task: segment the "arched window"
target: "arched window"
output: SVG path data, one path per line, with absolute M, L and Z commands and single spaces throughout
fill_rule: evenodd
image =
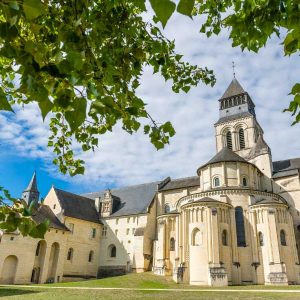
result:
M 108 248 L 108 253 L 109 257 L 116 257 L 116 246 L 114 245 L 110 245 Z
M 214 177 L 213 182 L 213 187 L 219 187 L 220 185 L 220 181 L 219 177 Z
M 258 234 L 259 240 L 259 244 L 260 246 L 264 246 L 264 240 L 262 232 L 259 232 Z
M 287 245 L 286 240 L 286 235 L 284 230 L 281 230 L 280 233 L 280 238 L 281 244 L 282 246 L 286 246 Z
M 242 183 L 243 187 L 247 187 L 248 186 L 247 179 L 248 178 L 244 177 L 242 179 Z
M 73 256 L 73 248 L 69 248 L 67 256 L 67 260 L 72 260 Z
M 175 251 L 175 239 L 172 237 L 170 240 L 170 251 Z
M 195 228 L 192 233 L 192 237 L 191 242 L 192 242 L 192 246 L 198 246 L 203 244 L 203 235 L 201 231 L 197 228 Z
M 93 260 L 94 252 L 92 251 L 89 252 L 88 262 L 92 262 Z
M 166 205 L 165 203 L 164 210 L 165 213 L 169 213 L 170 211 L 170 207 L 167 203 Z
M 246 247 L 245 231 L 244 220 L 243 211 L 242 207 L 236 207 L 235 210 L 236 227 L 237 241 L 237 246 L 240 247 Z
M 36 249 L 36 251 L 35 256 L 39 256 L 40 252 L 41 245 L 41 241 L 39 242 L 38 243 Z
M 223 230 L 222 235 L 222 245 L 227 246 L 228 244 L 228 237 L 227 230 Z
M 226 134 L 226 144 L 227 148 L 231 149 L 232 151 L 232 136 L 230 131 L 229 130 Z
M 244 130 L 245 129 L 241 128 L 239 130 L 239 143 L 240 149 L 244 149 L 245 147 L 245 143 Z

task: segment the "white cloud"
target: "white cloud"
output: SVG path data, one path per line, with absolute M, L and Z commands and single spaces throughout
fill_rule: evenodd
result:
M 47 147 L 47 126 L 42 122 L 37 105 L 28 105 L 22 110 L 18 110 L 15 116 L 8 117 L 7 113 L 0 115 L 0 126 L 1 134 L 0 141 L 13 147 L 20 156 L 44 158 L 46 170 L 54 177 L 60 176 L 74 184 L 81 185 L 83 190 L 102 188 L 105 186 L 133 184 L 162 179 L 167 176 L 180 177 L 195 175 L 196 169 L 203 163 L 210 159 L 215 153 L 214 129 L 213 124 L 218 118 L 218 100 L 232 79 L 231 61 L 235 61 L 237 78 L 251 96 L 256 105 L 257 118 L 265 132 L 265 138 L 271 147 L 274 160 L 299 156 L 300 145 L 295 137 L 300 136 L 300 125 L 291 127 L 292 117 L 287 113 L 282 113 L 283 109 L 287 107 L 291 98 L 287 96 L 293 84 L 299 80 L 299 62 L 298 57 L 284 57 L 279 39 L 273 38 L 266 47 L 257 54 L 246 52 L 242 52 L 237 48 L 232 48 L 231 43 L 226 34 L 208 39 L 198 31 L 200 27 L 198 20 L 193 21 L 177 14 L 168 24 L 165 30 L 166 35 L 171 39 L 175 39 L 177 51 L 182 54 L 187 61 L 214 69 L 217 78 L 217 82 L 214 88 L 202 84 L 187 93 L 174 94 L 171 89 L 171 84 L 166 82 L 157 75 L 153 75 L 151 69 L 145 69 L 139 93 L 147 103 L 150 114 L 159 122 L 172 121 L 177 133 L 165 149 L 156 151 L 147 138 L 141 132 L 130 136 L 117 126 L 113 132 L 101 137 L 100 146 L 94 153 L 86 153 L 80 154 L 86 162 L 86 174 L 72 179 L 58 174 L 56 168 L 51 165 L 53 155 Z

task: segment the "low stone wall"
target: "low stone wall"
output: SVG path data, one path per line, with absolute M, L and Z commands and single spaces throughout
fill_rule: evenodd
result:
M 102 278 L 116 276 L 124 275 L 127 273 L 126 270 L 126 266 L 102 266 L 98 268 L 97 278 Z

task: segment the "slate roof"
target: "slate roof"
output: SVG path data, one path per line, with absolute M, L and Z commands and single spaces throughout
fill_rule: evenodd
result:
M 192 176 L 194 177 L 190 177 L 175 179 L 170 179 L 163 187 L 158 190 L 161 191 L 165 191 L 170 190 L 183 188 L 190 187 L 199 186 L 200 184 L 199 177 L 197 176 Z
M 277 178 L 291 176 L 299 174 L 300 166 L 300 158 L 293 158 L 295 159 L 290 159 L 278 161 L 273 162 L 273 178 Z
M 226 147 L 224 147 L 210 160 L 205 164 L 199 168 L 197 172 L 202 168 L 210 164 L 222 162 L 241 162 L 248 163 L 245 159 L 240 156 L 228 148 Z
M 66 216 L 75 218 L 95 223 L 101 223 L 99 219 L 99 215 L 95 207 L 95 201 L 86 197 L 85 197 L 68 192 L 55 188 L 54 189 L 57 197 L 61 206 L 64 211 L 64 215 Z
M 240 84 L 236 78 L 234 78 L 231 82 L 230 84 L 221 98 L 222 99 L 237 95 L 244 93 L 245 93 L 245 91 Z
M 152 182 L 138 185 L 130 186 L 117 189 L 111 189 L 111 193 L 113 197 L 117 197 L 120 202 L 111 215 L 111 217 L 129 215 L 137 214 L 146 213 L 148 207 L 152 201 L 157 191 L 157 187 L 160 182 Z M 95 192 L 84 194 L 83 196 L 94 200 L 97 196 L 98 197 L 104 198 L 104 191 L 98 191 L 100 192 Z
M 219 124 L 228 122 L 233 121 L 237 119 L 239 119 L 249 117 L 254 117 L 252 116 L 254 115 L 249 112 L 244 112 L 236 114 L 223 117 L 219 118 L 219 120 L 213 125 L 217 125 Z
M 35 171 L 31 179 L 31 181 L 30 181 L 28 186 L 27 187 L 24 191 L 25 193 L 25 191 L 29 191 L 38 192 L 37 184 L 36 173 Z
M 271 151 L 269 147 L 265 141 L 264 140 L 261 134 L 260 134 L 258 138 L 256 143 L 250 151 L 249 156 L 249 158 L 253 158 L 262 154 L 269 153 L 271 153 Z
M 55 215 L 48 205 L 40 204 L 39 205 L 36 210 L 33 214 L 32 217 L 35 222 L 39 224 L 41 223 L 46 219 L 50 220 L 50 227 L 56 229 L 68 231 L 68 228 L 62 223 L 60 221 Z

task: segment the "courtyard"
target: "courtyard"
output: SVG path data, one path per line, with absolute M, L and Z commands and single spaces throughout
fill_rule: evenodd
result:
M 179 299 L 237 299 L 287 299 L 292 300 L 300 298 L 300 286 L 263 286 L 259 285 L 245 286 L 233 286 L 218 288 L 212 288 L 186 285 L 173 283 L 171 278 L 156 276 L 149 272 L 140 274 L 129 274 L 123 276 L 94 280 L 46 285 L 28 285 L 0 286 L 0 298 L 3 299 L 70 299 L 74 300 L 81 299 L 170 299 L 174 300 Z

